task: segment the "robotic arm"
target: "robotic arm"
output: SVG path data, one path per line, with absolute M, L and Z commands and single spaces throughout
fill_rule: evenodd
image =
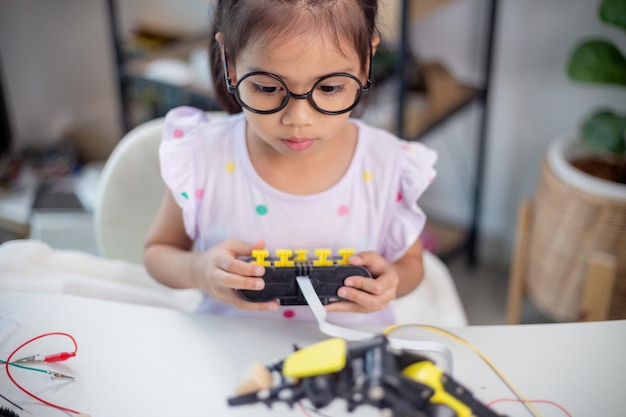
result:
M 229 406 L 263 403 L 269 407 L 276 402 L 283 402 L 291 406 L 305 398 L 317 409 L 323 408 L 338 398 L 346 400 L 348 412 L 352 412 L 361 405 L 370 405 L 380 409 L 383 417 L 498 417 L 499 415 L 475 398 L 472 393 L 438 368 L 429 359 L 414 353 L 390 348 L 386 337 L 381 335 L 366 340 L 349 342 L 339 338 L 329 339 L 296 351 L 285 359 L 266 367 L 259 366 L 257 374 L 234 396 L 228 399 Z

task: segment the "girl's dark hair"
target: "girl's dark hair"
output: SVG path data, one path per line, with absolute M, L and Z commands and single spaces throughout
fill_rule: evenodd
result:
M 214 37 L 219 32 L 223 33 L 227 58 L 230 65 L 235 65 L 234 61 L 238 55 L 252 41 L 268 41 L 295 34 L 307 34 L 314 30 L 332 38 L 334 47 L 350 42 L 358 53 L 363 71 L 368 67 L 371 48 L 371 40 L 376 31 L 377 0 L 219 0 L 214 12 L 210 43 L 210 69 L 218 101 L 224 110 L 230 113 L 240 112 L 241 108 L 233 95 L 228 93 L 225 86 L 223 65 L 220 45 Z

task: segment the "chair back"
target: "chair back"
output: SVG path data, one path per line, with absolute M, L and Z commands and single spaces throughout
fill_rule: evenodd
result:
M 145 238 L 162 200 L 165 186 L 160 173 L 159 150 L 166 118 L 158 118 L 139 125 L 128 132 L 117 145 L 107 160 L 102 171 L 97 195 L 94 207 L 94 223 L 96 242 L 100 254 L 107 258 L 123 260 L 143 264 L 143 248 Z M 227 113 L 219 111 L 207 112 L 208 120 L 214 120 L 226 117 Z
M 124 260 L 141 264 L 143 259 L 143 242 L 162 199 L 165 187 L 161 178 L 158 151 L 161 140 L 164 123 L 164 118 L 159 118 L 140 125 L 128 132 L 114 149 L 104 166 L 101 175 L 98 192 L 94 207 L 94 222 L 96 243 L 101 255 L 107 258 Z

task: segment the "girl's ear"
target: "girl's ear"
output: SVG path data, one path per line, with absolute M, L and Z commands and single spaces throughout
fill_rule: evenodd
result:
M 380 45 L 381 39 L 379 36 L 373 36 L 371 42 L 372 55 L 376 54 L 377 48 Z
M 220 47 L 223 47 L 224 45 L 224 36 L 222 32 L 217 32 L 215 35 L 215 39 L 218 43 Z
M 225 47 L 224 42 L 224 36 L 222 32 L 217 32 L 215 35 L 215 39 L 218 44 L 219 48 L 223 51 L 222 56 L 223 64 L 227 62 L 225 61 L 229 58 L 228 53 L 228 52 Z M 228 76 L 231 80 L 235 80 L 232 67 L 228 67 L 229 72 Z

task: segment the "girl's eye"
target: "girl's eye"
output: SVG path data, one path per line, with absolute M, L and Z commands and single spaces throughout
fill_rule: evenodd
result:
M 281 87 L 279 86 L 270 85 L 254 84 L 254 88 L 256 92 L 264 94 L 274 94 L 278 93 L 281 89 Z
M 337 94 L 342 92 L 345 91 L 345 87 L 342 85 L 334 85 L 329 84 L 325 85 L 322 85 L 318 86 L 319 89 L 322 93 L 327 94 Z

